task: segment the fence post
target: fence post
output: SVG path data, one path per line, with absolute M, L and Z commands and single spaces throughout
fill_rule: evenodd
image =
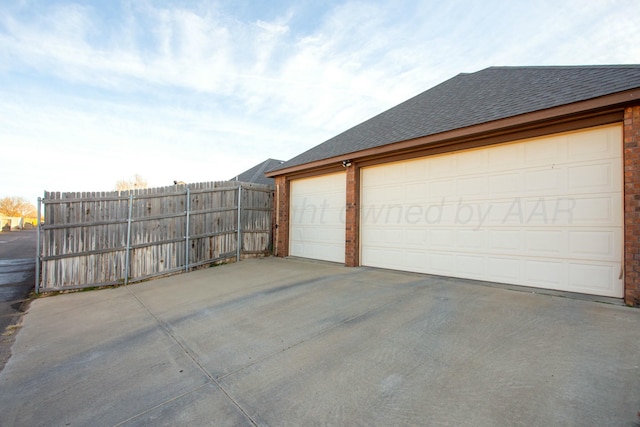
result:
M 241 210 L 242 188 L 241 182 L 238 187 L 238 193 L 237 216 L 237 250 L 236 257 L 238 262 L 240 261 L 241 253 L 242 240 L 241 229 Z
M 188 186 L 186 189 L 186 225 L 185 248 L 185 272 L 189 272 L 189 236 L 190 232 L 189 228 L 190 216 L 190 190 Z
M 132 216 L 133 204 L 133 192 L 129 196 L 127 231 L 126 256 L 125 254 L 125 272 L 124 285 L 128 285 L 130 270 L 131 233 Z
M 42 198 L 38 196 L 37 203 L 37 235 L 36 258 L 36 262 L 35 285 L 35 293 L 38 294 L 40 286 L 40 268 L 41 258 L 41 210 Z

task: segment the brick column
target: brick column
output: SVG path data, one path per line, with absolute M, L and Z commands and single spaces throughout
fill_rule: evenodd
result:
M 632 306 L 640 307 L 640 106 L 625 108 L 624 121 L 624 146 L 623 150 L 624 162 L 624 265 L 625 304 Z
M 278 176 L 274 178 L 276 187 L 274 205 L 276 220 L 276 227 L 274 235 L 274 255 L 281 257 L 285 257 L 289 255 L 289 203 L 290 181 L 284 176 Z
M 346 168 L 346 207 L 345 242 L 345 265 L 349 267 L 354 267 L 359 265 L 359 229 L 360 217 L 359 213 L 360 195 L 360 169 L 354 162 L 352 165 Z

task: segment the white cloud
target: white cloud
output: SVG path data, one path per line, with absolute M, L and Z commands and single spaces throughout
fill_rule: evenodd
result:
M 285 34 L 289 31 L 289 27 L 285 24 L 270 22 L 263 21 L 259 19 L 256 23 L 257 26 L 262 29 L 271 34 Z
M 157 6 L 151 2 L 124 2 L 108 20 L 92 5 L 29 3 L 25 6 L 0 7 L 0 139 L 37 147 L 48 159 L 36 159 L 38 174 L 31 185 L 54 185 L 67 188 L 71 173 L 48 167 L 47 161 L 58 156 L 100 189 L 136 172 L 159 184 L 165 182 L 167 169 L 177 173 L 169 179 L 196 180 L 219 179 L 232 176 L 268 157 L 289 158 L 362 121 L 458 73 L 475 71 L 490 65 L 502 65 L 640 62 L 640 30 L 636 18 L 639 6 L 618 0 L 552 2 L 419 2 L 390 0 L 375 2 L 346 1 L 326 7 L 306 26 L 298 3 L 259 18 L 244 21 L 212 3 L 200 3 L 197 8 L 182 6 Z

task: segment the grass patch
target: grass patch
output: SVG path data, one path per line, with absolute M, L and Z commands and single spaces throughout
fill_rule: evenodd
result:
M 7 337 L 12 335 L 16 333 L 19 328 L 23 325 L 20 324 L 16 324 L 14 325 L 10 325 L 5 328 L 5 330 L 2 335 L 3 336 Z

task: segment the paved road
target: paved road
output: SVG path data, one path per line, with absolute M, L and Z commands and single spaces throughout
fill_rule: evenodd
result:
M 0 363 L 0 372 L 11 355 L 11 346 L 13 342 L 16 330 L 15 326 L 19 321 L 21 316 L 28 307 L 27 297 L 34 286 L 35 272 L 35 265 L 37 234 L 37 230 L 24 230 L 22 231 L 0 232 Z
M 11 259 L 35 258 L 36 252 L 37 230 L 33 229 L 34 230 L 28 230 L 5 232 L 0 232 L 0 259 L 4 260 Z
M 486 286 L 471 281 L 365 268 L 349 268 L 328 264 L 265 257 L 117 288 L 39 298 L 32 302 L 13 347 L 14 354 L 0 374 L 0 423 L 4 426 L 180 426 L 184 425 L 247 426 L 365 426 L 423 425 L 454 426 L 634 426 L 640 419 L 640 309 Z

